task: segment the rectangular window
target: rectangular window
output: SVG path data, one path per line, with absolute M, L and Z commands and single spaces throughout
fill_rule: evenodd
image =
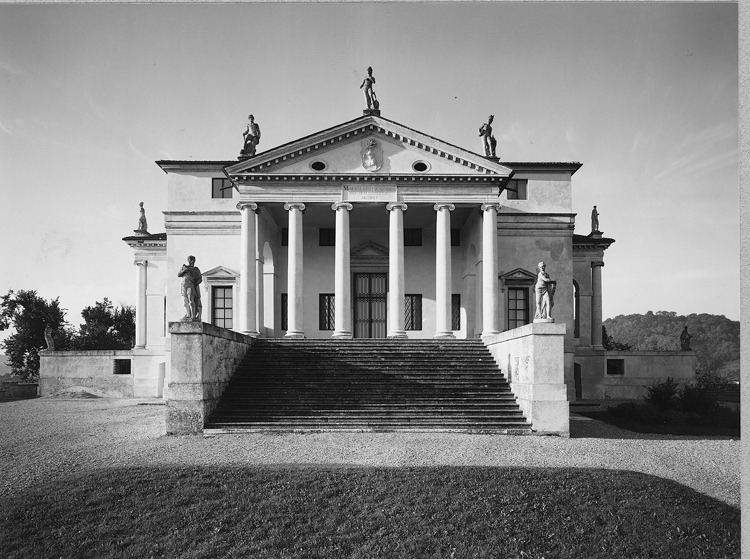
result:
M 404 234 L 404 246 L 422 246 L 422 228 L 404 228 L 403 232 Z
M 233 328 L 233 290 L 231 286 L 212 286 L 212 316 L 211 318 L 212 324 L 218 327 L 229 329 Z
M 319 246 L 335 246 L 335 229 L 325 228 L 320 228 L 319 231 Z
M 335 320 L 335 298 L 334 294 L 319 294 L 319 330 L 334 330 Z
M 461 315 L 461 298 L 460 294 L 452 294 L 451 299 L 451 320 L 452 324 L 451 329 L 457 331 L 461 329 L 461 323 L 460 319 Z
M 405 330 L 413 331 L 418 330 L 422 330 L 422 294 L 405 294 Z
M 529 311 L 528 296 L 529 292 L 528 288 L 518 288 L 508 287 L 508 329 L 513 329 L 529 323 Z
M 212 178 L 212 198 L 216 199 L 227 198 L 232 198 L 233 194 L 233 186 L 230 180 L 225 178 Z
M 114 359 L 114 364 L 113 373 L 117 375 L 127 375 L 131 374 L 131 359 Z
M 281 293 L 280 309 L 281 313 L 280 322 L 281 320 L 281 329 L 285 331 L 288 330 L 288 293 Z
M 514 179 L 509 181 L 506 187 L 507 195 L 507 200 L 527 200 L 527 185 L 528 181 L 526 179 L 520 180 Z
M 460 246 L 460 229 L 456 228 L 452 228 L 451 231 L 451 246 Z
M 607 375 L 624 375 L 624 359 L 607 359 Z
M 288 228 L 282 228 L 281 231 L 281 246 L 288 246 L 288 235 L 289 231 Z

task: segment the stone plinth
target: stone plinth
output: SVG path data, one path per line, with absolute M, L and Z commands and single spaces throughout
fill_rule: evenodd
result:
M 197 322 L 172 322 L 169 328 L 171 336 L 171 371 L 167 404 L 166 425 L 166 434 L 201 434 L 206 421 L 215 408 L 228 382 L 254 341 L 253 337 L 241 334 L 205 323 Z
M 514 394 L 525 416 L 531 421 L 533 431 L 542 434 L 556 434 L 569 437 L 569 406 L 564 378 L 564 338 L 567 325 L 548 322 L 540 322 L 536 322 L 515 329 L 497 334 L 482 336 L 483 341 L 490 351 L 502 370 L 507 376 Z

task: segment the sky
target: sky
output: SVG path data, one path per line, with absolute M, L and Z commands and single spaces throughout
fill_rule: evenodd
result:
M 0 233 L 3 239 L 0 291 L 34 289 L 45 298 L 59 297 L 71 325 L 81 324 L 80 310 L 106 297 L 118 304 L 135 304 L 136 276 L 132 251 L 121 239 L 138 227 L 139 202 L 144 201 L 150 232 L 163 232 L 167 177 L 154 162 L 163 159 L 232 160 L 238 156 L 247 115 L 253 113 L 263 132 L 259 152 L 360 116 L 364 105 L 359 83 L 372 65 L 382 116 L 471 151 L 482 152 L 477 130 L 491 113 L 501 161 L 577 161 L 584 165 L 573 177 L 573 209 L 577 216 L 576 234 L 589 234 L 591 206 L 598 205 L 601 232 L 617 241 L 606 251 L 603 273 L 603 317 L 663 310 L 680 314 L 713 313 L 739 320 L 738 68 L 736 3 L 505 3 L 463 2 L 431 4 L 0 5 Z

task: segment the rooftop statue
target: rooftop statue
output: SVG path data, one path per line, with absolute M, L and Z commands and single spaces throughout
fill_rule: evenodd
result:
M 261 132 L 258 124 L 254 122 L 254 117 L 251 113 L 248 117 L 249 122 L 248 123 L 246 129 L 243 133 L 244 142 L 240 157 L 250 157 L 255 155 L 256 147 L 259 143 Z
M 538 271 L 537 281 L 535 285 L 536 301 L 536 305 L 535 320 L 540 319 L 552 322 L 551 311 L 554 305 L 554 295 L 556 287 L 556 281 L 551 280 L 550 276 L 545 271 L 546 266 L 544 262 L 540 262 L 537 267 Z
M 484 151 L 486 157 L 496 157 L 496 146 L 497 142 L 492 133 L 492 129 L 491 125 L 494 119 L 494 115 L 490 115 L 487 122 L 482 125 L 479 130 L 479 135 L 482 139 Z
M 599 214 L 597 210 L 597 206 L 593 206 L 593 209 L 591 215 L 591 221 L 592 233 L 599 232 Z
M 138 229 L 134 230 L 134 232 L 148 234 L 147 227 L 147 222 L 145 214 L 144 203 L 140 201 L 139 207 L 140 205 L 140 215 L 138 225 Z
M 178 277 L 182 277 L 181 293 L 184 299 L 184 305 L 187 312 L 182 321 L 200 321 L 202 314 L 202 308 L 200 291 L 198 286 L 202 281 L 202 275 L 199 269 L 194 265 L 196 258 L 192 255 L 188 257 L 188 263 L 182 265 L 181 269 L 178 273 Z
M 364 94 L 368 109 L 372 109 L 379 110 L 379 103 L 376 95 L 373 89 L 373 85 L 375 84 L 375 79 L 372 73 L 373 71 L 371 66 L 367 68 L 368 75 L 363 81 L 360 87 L 361 90 L 364 86 Z
M 55 346 L 53 336 L 54 330 L 51 325 L 47 323 L 44 330 L 44 335 L 45 341 L 47 345 L 47 350 L 55 350 Z

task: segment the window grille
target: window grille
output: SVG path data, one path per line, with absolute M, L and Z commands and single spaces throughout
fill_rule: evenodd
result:
M 405 330 L 413 331 L 418 330 L 422 330 L 422 294 L 407 294 L 405 297 L 405 303 L 404 307 L 405 311 Z
M 127 375 L 131 374 L 131 359 L 114 359 L 113 373 L 117 375 Z
M 506 187 L 507 195 L 507 200 L 525 200 L 528 198 L 527 187 L 528 180 L 520 180 L 514 179 L 509 181 Z
M 335 246 L 335 229 L 327 228 L 320 228 L 319 231 L 319 246 Z
M 223 178 L 212 178 L 212 198 L 216 199 L 231 198 L 233 197 L 233 187 L 232 183 L 229 179 Z
M 404 234 L 404 246 L 422 246 L 422 228 L 404 228 L 403 232 Z
M 456 331 L 461 329 L 461 298 L 460 294 L 452 294 L 451 299 L 451 329 Z
M 214 286 L 212 289 L 212 324 L 218 327 L 229 329 L 233 328 L 233 290 L 231 286 Z
M 528 301 L 529 295 L 529 288 L 508 287 L 508 329 L 513 329 L 529 323 L 529 305 Z
M 335 294 L 319 294 L 319 330 L 334 330 L 335 322 Z

